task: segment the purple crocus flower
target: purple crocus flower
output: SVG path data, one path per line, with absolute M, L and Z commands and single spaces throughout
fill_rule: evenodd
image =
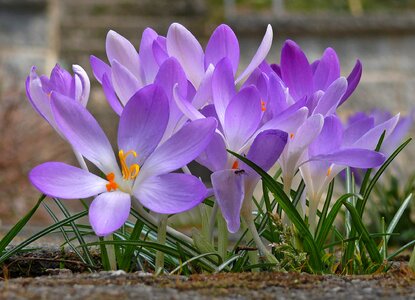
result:
M 210 117 L 215 117 L 218 121 L 218 128 L 212 141 L 206 149 L 196 160 L 212 171 L 211 179 L 216 200 L 227 223 L 228 230 L 233 233 L 239 229 L 241 209 L 244 216 L 249 217 L 252 213 L 252 193 L 259 180 L 259 176 L 247 166 L 243 164 L 233 156 L 227 153 L 226 148 L 245 156 L 265 170 L 269 170 L 279 157 L 284 148 L 287 141 L 287 133 L 281 130 L 290 130 L 297 122 L 298 114 L 272 121 L 260 126 L 261 119 L 263 114 L 260 95 L 256 87 L 252 86 L 243 87 L 238 93 L 236 90 L 232 64 L 229 58 L 223 58 L 217 65 L 213 73 L 212 78 L 213 104 L 207 105 L 200 112 L 190 103 L 175 93 L 175 99 L 178 105 L 189 119 L 194 120 Z
M 89 220 L 97 236 L 105 236 L 120 228 L 128 218 L 131 204 L 131 196 L 135 197 L 140 203 L 152 211 L 163 214 L 179 213 L 190 209 L 199 204 L 206 197 L 207 190 L 201 181 L 195 177 L 187 174 L 171 173 L 189 163 L 203 151 L 210 141 L 216 127 L 216 121 L 212 118 L 191 122 L 185 125 L 174 135 L 163 143 L 159 144 L 166 128 L 169 115 L 168 100 L 162 89 L 155 85 L 150 85 L 136 93 L 125 107 L 121 116 L 118 131 L 118 150 L 119 165 L 107 137 L 91 114 L 80 104 L 74 101 L 68 101 L 66 96 L 52 92 L 51 103 L 52 112 L 57 125 L 62 133 L 75 149 L 102 171 L 106 178 L 102 178 L 87 171 L 59 162 L 45 163 L 34 168 L 30 174 L 31 183 L 45 194 L 58 198 L 75 199 L 96 196 L 89 209 Z
M 318 204 L 325 190 L 334 177 L 347 166 L 357 168 L 372 168 L 380 165 L 384 162 L 385 156 L 381 153 L 373 151 L 381 135 L 385 130 L 387 137 L 393 131 L 399 119 L 398 115 L 372 128 L 365 127 L 364 124 L 356 124 L 345 129 L 338 117 L 334 115 L 325 117 L 323 129 L 320 134 L 310 146 L 307 155 L 308 162 L 304 163 L 300 168 L 301 174 L 305 182 L 310 201 L 309 212 L 310 227 L 315 230 L 315 221 Z
M 72 100 L 80 102 L 85 108 L 88 102 L 90 91 L 90 81 L 84 69 L 78 65 L 73 65 L 72 67 L 74 74 L 73 76 L 68 72 L 57 64 L 53 69 L 49 78 L 44 75 L 38 76 L 36 72 L 36 66 L 32 67 L 29 75 L 26 81 L 26 93 L 29 100 L 33 107 L 53 128 L 59 132 L 51 111 L 50 99 L 52 92 L 59 93 L 66 96 Z
M 132 95 L 140 88 L 154 82 L 160 84 L 160 78 L 170 77 L 169 82 L 175 79 L 180 88 L 181 96 L 192 101 L 195 107 L 200 108 L 208 102 L 211 98 L 210 82 L 213 70 L 217 63 L 224 57 L 228 57 L 233 65 L 233 72 L 235 76 L 239 62 L 239 46 L 237 38 L 231 29 L 226 25 L 220 25 L 213 33 L 204 52 L 200 44 L 190 31 L 178 23 L 173 23 L 169 28 L 166 38 L 158 35 L 154 30 L 148 28 L 143 32 L 139 54 L 129 41 L 114 31 L 108 33 L 106 41 L 106 51 L 110 66 L 93 55 L 90 61 L 95 76 L 102 85 L 104 92 L 109 103 L 116 113 L 120 115 L 124 107 Z M 272 41 L 272 30 L 269 25 L 261 44 L 249 65 L 236 80 L 238 82 L 247 77 L 265 58 L 269 51 Z M 170 118 L 170 124 L 168 128 L 174 127 L 179 128 L 177 118 Z M 164 88 L 171 89 L 165 91 L 169 97 L 172 93 L 173 84 L 165 84 Z M 175 104 L 171 101 L 171 109 L 175 111 Z M 173 114 L 177 113 L 177 109 Z
M 272 69 L 282 80 L 288 89 L 291 96 L 296 102 L 304 97 L 310 97 L 318 91 L 326 91 L 331 84 L 340 77 L 340 65 L 338 57 L 335 51 L 331 48 L 327 48 L 324 52 L 322 57 L 310 64 L 304 53 L 294 41 L 288 40 L 284 44 L 281 53 L 281 62 L 280 66 L 276 65 L 271 65 Z M 362 65 L 358 59 L 347 79 L 347 89 L 343 95 L 338 105 L 339 106 L 350 97 L 357 86 L 360 80 L 362 72 Z

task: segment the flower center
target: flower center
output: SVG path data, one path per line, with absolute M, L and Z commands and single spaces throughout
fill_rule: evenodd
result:
M 119 150 L 119 158 L 120 160 L 123 178 L 124 180 L 128 180 L 135 179 L 138 175 L 140 170 L 140 166 L 137 164 L 132 164 L 129 166 L 127 165 L 126 160 L 129 155 L 134 155 L 132 156 L 137 157 L 137 153 L 135 151 L 131 150 L 125 153 L 124 152 L 123 150 Z
M 140 166 L 137 164 L 132 164 L 128 167 L 126 160 L 129 155 L 133 155 L 135 158 L 137 155 L 136 151 L 131 150 L 125 153 L 123 152 L 125 151 L 121 150 L 119 152 L 119 158 L 121 166 L 121 170 L 122 174 L 124 180 L 130 180 L 135 179 L 138 175 L 140 170 Z M 115 174 L 111 172 L 112 173 L 106 174 L 106 178 L 109 182 L 106 186 L 108 192 L 117 190 L 119 187 L 115 180 Z

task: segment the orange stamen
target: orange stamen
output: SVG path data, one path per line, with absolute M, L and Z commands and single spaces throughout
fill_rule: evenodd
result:
M 264 101 L 262 99 L 261 101 L 261 111 L 264 111 L 262 112 L 266 111 L 266 105 Z
M 114 173 L 110 173 L 106 175 L 106 177 L 109 182 L 106 186 L 108 192 L 110 192 L 111 190 L 115 190 L 114 191 L 118 188 L 118 184 L 115 181 L 115 177 Z
M 290 133 L 290 139 L 293 139 L 294 137 L 294 133 Z
M 239 168 L 239 164 L 237 160 L 235 160 L 232 166 L 232 169 L 238 169 Z

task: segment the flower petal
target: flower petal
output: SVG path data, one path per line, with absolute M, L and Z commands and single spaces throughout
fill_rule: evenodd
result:
M 347 100 L 354 91 L 360 81 L 362 73 L 362 65 L 360 61 L 361 60 L 357 60 L 355 66 L 350 74 L 347 78 L 348 83 L 348 87 L 347 90 L 343 96 L 341 102 L 340 100 L 339 106 Z
M 153 82 L 159 68 L 159 67 L 154 57 L 153 50 L 153 42 L 157 39 L 158 35 L 154 30 L 150 28 L 146 28 L 143 32 L 142 36 L 139 50 L 139 54 L 141 65 L 144 75 L 144 83 L 148 84 Z
M 120 116 L 123 110 L 123 107 L 120 102 L 116 95 L 112 84 L 107 74 L 104 74 L 102 78 L 102 85 L 104 93 L 109 104 L 114 111 Z
M 197 109 L 199 109 L 203 107 L 206 103 L 212 103 L 212 80 L 214 69 L 213 65 L 210 65 L 207 69 L 205 73 L 204 77 L 192 101 L 192 105 Z
M 56 122 L 61 132 L 76 150 L 86 158 L 92 162 L 106 174 L 114 171 L 118 167 L 111 145 L 102 129 L 92 115 L 79 103 L 67 97 L 56 93 L 52 93 L 51 102 L 51 107 Z
M 289 89 L 290 94 L 297 100 L 305 96 L 311 95 L 313 92 L 313 76 L 311 68 L 309 63 L 305 55 L 299 46 L 294 42 L 288 39 L 285 43 L 282 49 L 281 58 L 281 73 L 283 81 L 285 82 Z
M 238 151 L 257 129 L 261 118 L 261 102 L 259 93 L 254 86 L 250 86 L 241 90 L 240 92 L 233 97 L 228 106 L 225 113 L 225 120 L 224 129 L 230 150 Z
M 75 78 L 78 76 L 80 80 L 81 86 L 81 92 L 80 97 L 75 99 L 80 101 L 82 105 L 86 107 L 89 99 L 90 91 L 90 81 L 88 76 L 86 72 L 81 66 L 77 65 L 73 65 L 72 68 L 74 73 Z
M 26 92 L 28 99 L 33 107 L 39 114 L 41 116 L 50 124 L 54 127 L 56 126 L 52 115 L 50 106 L 50 102 L 48 97 L 42 88 L 42 84 L 40 79 L 36 72 L 36 68 L 37 67 L 33 66 L 28 77 L 26 81 Z
M 169 173 L 184 166 L 193 160 L 206 148 L 210 141 L 216 128 L 217 121 L 212 118 L 208 118 L 204 119 L 196 120 L 185 125 L 176 133 L 155 150 L 145 162 L 135 183 L 135 187 L 141 181 L 148 177 Z
M 334 81 L 340 77 L 340 65 L 338 57 L 336 52 L 331 48 L 327 48 L 324 52 L 322 57 L 317 66 L 315 71 L 313 72 L 314 84 L 314 90 L 321 90 L 325 91 Z
M 205 68 L 207 69 L 210 64 L 216 65 L 222 58 L 228 57 L 232 65 L 233 73 L 235 75 L 238 68 L 239 62 L 239 57 L 240 53 L 238 40 L 235 34 L 232 30 L 228 25 L 222 24 L 216 28 L 210 38 L 206 47 L 205 54 Z
M 257 51 L 249 64 L 245 70 L 239 76 L 236 80 L 235 83 L 239 83 L 240 82 L 251 74 L 265 59 L 268 54 L 272 44 L 273 34 L 272 28 L 270 24 L 269 26 L 268 24 L 266 32 L 260 45 L 257 50 Z
M 240 213 L 244 197 L 244 179 L 245 175 L 243 171 L 227 169 L 227 170 L 218 171 L 211 174 L 211 180 L 216 200 L 221 210 L 223 216 L 227 223 L 228 230 L 232 233 L 238 232 L 240 225 Z
M 343 137 L 343 147 L 348 147 L 352 145 L 353 144 L 371 129 L 374 127 L 374 118 L 372 117 L 366 117 L 363 119 L 357 120 L 350 125 L 349 127 L 345 129 Z
M 112 81 L 114 89 L 116 93 L 120 99 L 123 105 L 125 106 L 129 100 L 143 85 L 126 67 L 120 64 L 117 60 L 111 61 L 112 69 Z
M 323 154 L 315 156 L 310 159 L 312 161 L 326 161 L 334 164 L 353 167 L 356 168 L 362 168 L 364 169 L 377 167 L 381 165 L 385 161 L 385 157 L 382 153 L 370 150 L 358 148 L 347 148 L 349 149 L 344 149 L 327 154 Z
M 104 73 L 105 74 L 111 74 L 111 67 L 104 62 L 100 59 L 92 55 L 90 57 L 90 65 L 94 75 L 97 80 L 101 85 L 102 83 Z
M 198 88 L 201 81 L 204 75 L 205 70 L 204 67 L 204 57 L 203 50 L 200 44 L 190 31 L 182 25 L 174 22 L 168 29 L 167 38 L 167 50 L 169 55 L 175 57 L 179 62 L 187 75 L 187 78 L 191 81 L 195 88 Z
M 317 138 L 313 141 L 309 147 L 309 155 L 312 156 L 322 154 L 330 153 L 340 148 L 342 144 L 343 134 L 343 127 L 341 122 L 339 118 L 334 115 L 330 115 L 325 118 L 323 127 L 320 133 Z
M 29 177 L 32 184 L 43 193 L 49 196 L 68 199 L 75 199 L 91 197 L 106 191 L 106 187 L 107 181 L 85 170 L 62 163 L 58 162 L 49 162 L 40 165 L 31 170 Z
M 273 166 L 278 159 L 284 149 L 287 142 L 288 137 L 288 133 L 278 130 L 267 130 L 262 132 L 256 137 L 251 146 L 246 157 L 264 170 L 267 171 Z M 254 172 L 256 175 L 258 173 Z M 253 170 L 250 171 L 253 172 Z
M 213 73 L 212 78 L 212 91 L 213 103 L 215 107 L 219 120 L 222 126 L 224 125 L 225 113 L 229 103 L 235 94 L 236 94 L 234 80 L 231 61 L 227 58 L 223 58 L 217 65 Z
M 324 123 L 324 119 L 322 115 L 318 114 L 317 115 L 313 115 L 306 120 L 298 129 L 294 136 L 292 137 L 291 142 L 290 149 L 290 153 L 295 154 L 302 153 L 317 137 L 320 133 L 322 129 Z
M 115 60 L 129 70 L 134 77 L 138 80 L 142 81 L 142 76 L 139 56 L 138 53 L 132 44 L 124 37 L 112 30 L 110 30 L 107 35 L 106 40 L 106 51 L 108 59 L 112 67 L 112 62 Z
M 140 89 L 137 93 L 133 95 L 121 114 L 118 131 L 118 145 L 120 150 L 128 151 L 133 150 L 138 154 L 136 162 L 141 166 L 150 154 L 155 150 L 163 135 L 167 125 L 169 114 L 169 104 L 166 96 L 162 88 L 153 84 Z
M 134 189 L 134 195 L 144 206 L 157 213 L 166 214 L 174 214 L 183 212 L 191 209 L 203 201 L 207 194 L 207 190 L 203 183 L 197 178 L 191 175 L 176 173 L 150 177 L 145 180 Z
M 386 131 L 385 138 L 387 138 L 393 131 L 399 120 L 400 114 L 398 114 L 386 121 L 376 126 L 370 130 L 359 139 L 351 146 L 354 148 L 362 148 L 372 150 L 374 150 L 380 138 L 384 131 Z
M 114 191 L 116 192 L 110 192 L 102 193 L 93 200 L 89 209 L 89 221 L 93 229 L 97 236 L 106 236 L 112 233 L 124 225 L 128 218 L 130 213 L 131 203 L 131 198 L 129 194 L 122 192 Z
M 228 157 L 225 144 L 222 137 L 217 133 L 215 133 L 211 141 L 207 147 L 199 156 L 196 160 L 197 162 L 206 167 L 213 172 L 223 169 L 226 165 L 227 161 L 227 157 Z
M 334 113 L 342 97 L 346 91 L 347 87 L 347 81 L 344 77 L 340 77 L 331 84 L 327 89 L 317 104 L 316 108 L 314 109 L 313 114 L 317 114 L 328 115 Z

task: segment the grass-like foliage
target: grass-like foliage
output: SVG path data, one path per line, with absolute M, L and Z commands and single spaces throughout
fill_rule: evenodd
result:
M 412 200 L 412 194 L 407 194 L 388 223 L 383 219 L 379 230 L 375 232 L 370 231 L 365 219 L 374 192 L 381 188 L 377 184 L 389 165 L 411 140 L 405 142 L 376 170 L 367 170 L 360 188 L 355 184 L 353 174 L 349 169 L 346 175 L 346 193 L 340 196 L 335 196 L 335 181 L 332 181 L 325 196 L 325 200 L 317 212 L 318 222 L 315 230 L 310 229 L 307 214 L 297 208 L 306 186 L 303 181 L 288 196 L 284 191 L 279 172 L 273 177 L 245 157 L 233 152 L 229 152 L 260 175 L 262 180 L 263 195 L 261 199 L 253 199 L 256 208 L 253 214 L 254 228 L 245 222 L 235 240 L 230 240 L 225 223 L 213 199 L 208 198 L 199 207 L 201 221 L 198 229 L 194 228 L 191 235 L 187 235 L 169 226 L 167 217 L 157 219 L 140 205 L 134 208 L 129 219 L 122 228 L 106 238 L 96 238 L 93 229 L 82 220 L 88 213 L 88 206 L 83 199 L 84 209 L 78 212 L 70 212 L 58 198 L 49 199 L 43 194 L 32 210 L 15 225 L 0 241 L 0 263 L 5 264 L 10 257 L 28 248 L 35 241 L 50 233 L 60 232 L 65 241 L 63 245 L 69 247 L 91 271 L 101 268 L 106 270 L 117 269 L 128 271 L 142 270 L 163 274 L 182 274 L 187 275 L 200 272 L 234 272 L 268 270 L 291 270 L 317 273 L 365 274 L 387 270 L 391 260 L 403 251 L 415 244 L 413 240 L 392 253 L 388 253 L 388 246 L 401 218 Z M 54 223 L 16 246 L 8 246 L 26 225 L 30 219 L 42 205 L 51 217 Z M 101 256 L 100 263 L 93 259 L 93 254 L 98 252 Z M 57 216 L 56 210 L 61 211 L 62 219 Z

